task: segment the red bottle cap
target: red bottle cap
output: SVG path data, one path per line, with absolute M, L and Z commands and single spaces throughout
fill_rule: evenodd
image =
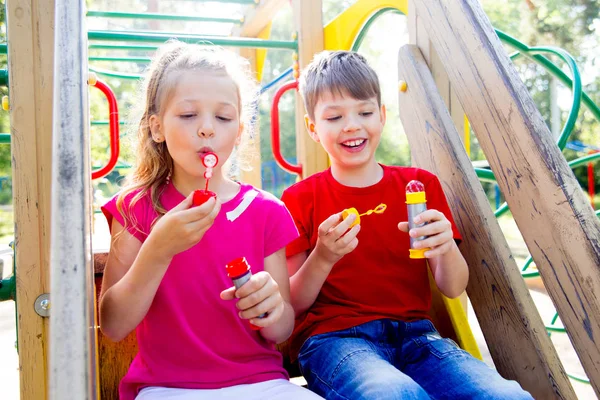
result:
M 251 269 L 244 256 L 239 258 L 235 259 L 227 264 L 226 267 L 227 275 L 230 279 L 234 279 L 247 273 Z
M 411 193 L 424 192 L 425 190 L 423 183 L 417 180 L 412 180 L 407 184 L 406 189 L 406 193 Z
M 214 192 L 206 190 L 196 190 L 194 191 L 193 200 L 193 206 L 199 206 L 205 203 L 209 198 L 214 197 L 216 198 L 216 194 Z

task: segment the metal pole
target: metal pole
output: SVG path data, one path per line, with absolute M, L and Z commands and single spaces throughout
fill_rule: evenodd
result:
M 52 171 L 50 278 L 51 286 L 49 376 L 50 400 L 78 399 L 83 400 L 96 400 L 95 350 L 93 286 L 91 260 L 90 151 L 88 126 L 87 51 L 86 30 L 84 26 L 85 5 L 83 0 L 56 0 L 55 7 L 55 54 L 59 55 L 54 60 L 53 156 Z

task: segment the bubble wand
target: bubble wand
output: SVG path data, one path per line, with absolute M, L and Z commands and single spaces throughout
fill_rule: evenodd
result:
M 216 198 L 216 193 L 208 190 L 209 181 L 212 176 L 213 170 L 218 164 L 218 156 L 213 152 L 206 152 L 202 157 L 202 163 L 206 169 L 204 173 L 205 182 L 206 181 L 204 190 L 195 190 L 193 197 L 193 206 L 198 206 L 204 204 L 209 198 L 214 197 Z

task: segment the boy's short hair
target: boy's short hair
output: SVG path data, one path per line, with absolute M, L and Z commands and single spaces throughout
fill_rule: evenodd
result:
M 381 106 L 381 92 L 379 80 L 377 74 L 368 64 L 365 58 L 356 52 L 346 51 L 324 51 L 315 55 L 312 61 L 303 71 L 299 80 L 299 90 L 302 96 L 306 110 L 310 118 L 314 120 L 314 113 L 316 105 L 321 95 L 328 92 L 341 95 L 347 94 L 358 100 L 365 100 L 376 97 L 379 106 Z

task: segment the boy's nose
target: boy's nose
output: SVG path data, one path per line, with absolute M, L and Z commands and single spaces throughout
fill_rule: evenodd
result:
M 344 128 L 344 131 L 347 132 L 352 132 L 357 130 L 360 128 L 360 124 L 353 118 L 349 118 Z

